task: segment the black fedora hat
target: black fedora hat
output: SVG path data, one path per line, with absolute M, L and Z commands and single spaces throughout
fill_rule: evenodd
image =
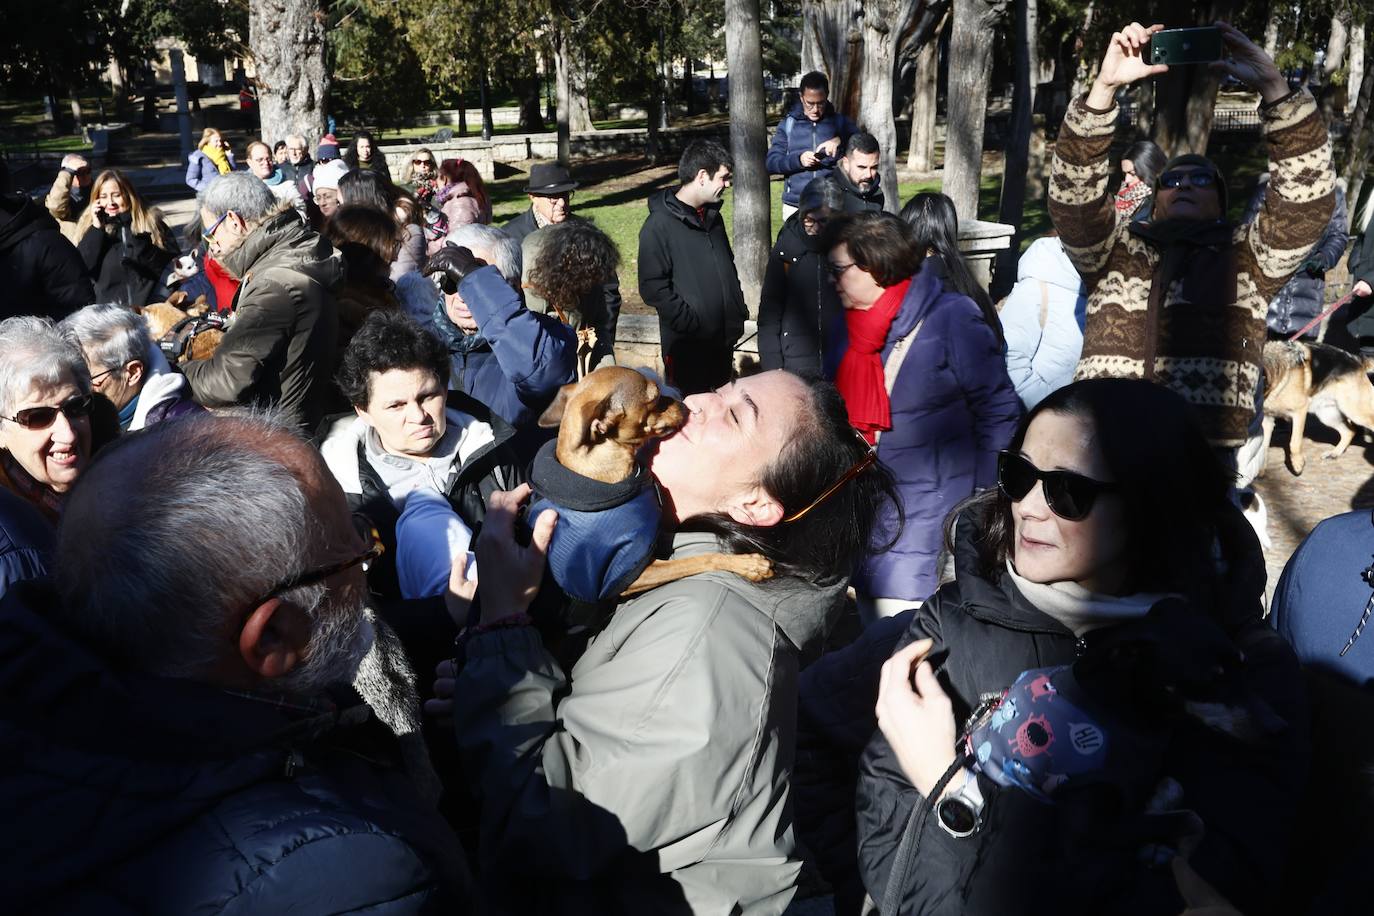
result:
M 536 163 L 531 169 L 529 181 L 525 189 L 528 194 L 540 196 L 553 196 L 565 193 L 579 187 L 578 182 L 574 181 L 566 168 L 556 162 Z

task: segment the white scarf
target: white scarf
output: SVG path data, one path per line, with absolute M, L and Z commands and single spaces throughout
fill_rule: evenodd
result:
M 1047 584 L 1031 582 L 1018 574 L 1009 558 L 1006 565 L 1009 574 L 1018 590 L 1035 608 L 1064 625 L 1079 638 L 1091 630 L 1112 624 L 1144 617 L 1155 604 L 1171 596 L 1166 594 L 1138 593 L 1120 597 L 1095 594 L 1075 582 L 1066 581 Z

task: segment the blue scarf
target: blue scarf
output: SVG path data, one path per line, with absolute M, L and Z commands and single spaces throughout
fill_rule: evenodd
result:
M 466 334 L 451 321 L 446 312 L 444 298 L 441 294 L 436 304 L 433 315 L 436 332 L 451 354 L 466 354 L 479 349 L 488 343 L 480 333 Z
M 134 417 L 137 407 L 140 395 L 135 395 L 124 407 L 120 409 L 118 416 L 118 420 L 121 430 L 127 431 Z

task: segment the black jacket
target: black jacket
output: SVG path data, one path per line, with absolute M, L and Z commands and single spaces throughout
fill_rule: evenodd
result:
M 21 315 L 36 315 L 59 320 L 94 301 L 92 286 L 85 267 L 75 247 L 61 234 L 58 224 L 44 209 L 22 194 L 0 195 L 0 290 L 4 291 L 4 307 L 0 311 L 0 319 Z
M 819 238 L 806 235 L 795 213 L 784 224 L 770 253 L 761 293 L 758 321 L 758 345 L 761 365 L 764 370 L 780 369 L 817 372 L 821 371 L 821 329 L 831 327 L 842 313 L 826 255 Z
M 1348 260 L 1348 267 L 1352 283 L 1362 280 L 1374 287 L 1374 222 L 1356 238 Z M 1351 334 L 1357 337 L 1374 337 L 1374 296 L 1355 298 L 1349 307 L 1351 316 L 1348 328 Z
M 658 312 L 662 349 L 668 354 L 674 342 L 680 338 L 732 348 L 742 335 L 747 310 L 719 206 L 707 206 L 701 218 L 669 189 L 649 197 L 648 205 L 650 213 L 639 234 L 639 290 L 644 303 Z
M 234 250 L 220 260 L 224 269 L 241 282 L 235 300 L 235 317 L 213 357 L 184 364 L 183 371 L 199 404 L 211 408 L 245 405 L 279 405 L 285 416 L 307 431 L 317 426 L 336 396 L 333 382 L 339 325 L 334 289 L 343 279 L 343 267 L 328 241 L 305 226 L 293 210 L 268 217 Z
M 844 202 L 844 212 L 851 213 L 870 211 L 878 212 L 883 210 L 885 201 L 884 191 L 880 185 L 880 176 L 875 175 L 867 192 L 862 190 L 848 178 L 842 166 L 837 166 L 831 174 L 845 193 Z
M 345 686 L 332 703 L 248 697 L 189 680 L 151 677 L 114 668 L 54 627 L 46 612 L 57 596 L 41 583 L 23 583 L 0 600 L 0 752 L 6 761 L 6 777 L 0 781 L 0 809 L 5 839 L 0 865 L 8 912 L 131 914 L 362 912 L 398 915 L 467 910 L 468 882 L 457 838 L 403 772 L 396 739 Z
M 1261 915 L 1276 905 L 1309 758 L 1306 705 L 1298 664 L 1289 646 L 1260 620 L 1264 564 L 1252 531 L 1235 528 L 1222 538 L 1229 569 L 1214 591 L 1224 597 L 1214 613 L 1245 657 L 1244 684 L 1290 724 L 1279 740 L 1262 747 L 1242 745 L 1188 720 L 1176 726 L 1163 751 L 1163 775 L 1174 779 L 1183 787 L 1185 807 L 1200 816 L 1206 831 L 1189 864 L 1242 912 Z M 900 913 L 1179 913 L 1184 907 L 1169 869 L 1151 869 L 1138 864 L 1139 847 L 1154 836 L 1131 816 L 1120 818 L 1122 841 L 1100 836 L 1075 842 L 1061 806 L 1043 804 L 1020 790 L 1000 789 L 985 776 L 977 777 L 986 800 L 982 830 L 967 839 L 954 839 L 929 816 L 914 837 L 916 853 L 898 892 Z M 1069 630 L 1031 605 L 1004 574 L 991 581 L 975 574 L 972 524 L 961 524 L 956 560 L 958 577 L 918 610 L 900 645 L 930 636 L 936 656 L 947 655 L 940 676 L 961 726 L 981 699 L 1002 693 L 1024 670 L 1073 663 L 1080 644 Z M 882 733 L 875 733 L 861 761 L 857 797 L 858 855 L 864 885 L 875 900 L 882 901 L 903 835 L 917 823 L 912 811 L 925 803 L 907 780 Z M 1115 627 L 1085 635 L 1085 641 L 1108 638 Z
M 523 243 L 524 239 L 539 228 L 534 216 L 533 207 L 523 210 L 520 214 L 503 224 L 500 228 L 518 242 Z
M 176 255 L 175 236 L 159 217 L 157 224 L 161 247 L 150 233 L 137 233 L 131 227 L 129 214 L 124 212 L 103 226 L 91 226 L 81 238 L 77 247 L 93 281 L 96 301 L 117 303 L 128 306 L 141 306 L 164 299 L 168 291 L 163 283 L 167 267 Z

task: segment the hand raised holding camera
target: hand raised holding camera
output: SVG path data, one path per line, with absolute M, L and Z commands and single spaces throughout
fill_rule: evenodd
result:
M 1112 36 L 1097 76 L 1087 98 L 1088 107 L 1104 111 L 1113 107 L 1116 89 L 1144 78 L 1169 72 L 1166 65 L 1153 65 L 1148 62 L 1148 49 L 1151 36 L 1164 28 L 1162 24 L 1154 24 L 1147 27 L 1133 21 Z
M 1220 30 L 1223 42 L 1231 57 L 1210 64 L 1211 68 L 1216 72 L 1229 75 L 1258 92 L 1265 103 L 1273 103 L 1290 92 L 1287 82 L 1273 61 L 1264 51 L 1230 23 L 1218 21 L 1215 26 Z

